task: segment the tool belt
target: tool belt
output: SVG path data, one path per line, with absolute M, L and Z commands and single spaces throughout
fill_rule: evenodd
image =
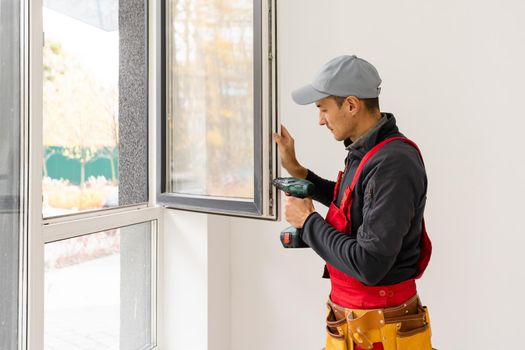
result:
M 327 331 L 326 350 L 382 349 L 387 350 L 432 350 L 430 321 L 427 308 L 422 305 L 417 294 L 404 303 L 398 306 L 381 309 L 362 310 L 350 309 L 334 304 L 330 299 L 327 303 L 328 312 L 327 321 Z M 381 343 L 383 347 L 374 346 L 374 344 Z

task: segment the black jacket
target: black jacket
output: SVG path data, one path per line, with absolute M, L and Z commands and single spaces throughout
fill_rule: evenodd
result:
M 416 276 L 418 271 L 416 266 L 420 253 L 420 243 L 427 188 L 427 178 L 421 158 L 415 148 L 401 141 L 395 141 L 386 145 L 368 161 L 362 172 L 352 195 L 353 202 L 351 210 L 352 222 L 352 235 L 347 235 L 337 231 L 316 212 L 308 217 L 303 227 L 302 238 L 315 252 L 334 267 L 368 285 L 392 285 Z M 343 176 L 336 204 L 339 207 L 343 192 L 350 184 L 361 159 L 375 145 L 387 138 L 395 136 L 403 136 L 398 130 L 394 116 L 390 114 L 382 113 L 386 120 L 360 140 L 357 148 L 350 145 L 347 159 L 348 167 Z M 322 179 L 309 170 L 307 178 L 315 184 L 316 190 L 313 199 L 327 206 L 332 202 L 335 182 Z M 346 141 L 347 147 L 352 141 Z

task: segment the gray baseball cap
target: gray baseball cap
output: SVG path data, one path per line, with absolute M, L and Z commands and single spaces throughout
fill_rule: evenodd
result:
M 359 98 L 374 98 L 378 97 L 381 89 L 380 85 L 382 81 L 375 67 L 365 60 L 354 55 L 344 55 L 335 58 L 326 63 L 317 74 L 312 83 L 307 85 L 292 92 L 292 98 L 297 104 L 304 105 L 313 103 L 328 96 L 337 96 L 342 97 L 351 96 L 355 96 Z

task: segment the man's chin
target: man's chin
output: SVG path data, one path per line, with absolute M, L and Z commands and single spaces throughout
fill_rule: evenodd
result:
M 339 136 L 334 133 L 333 129 L 329 129 L 329 130 L 332 134 L 332 136 L 333 136 L 335 140 L 339 141 L 343 141 L 345 139 L 343 139 Z

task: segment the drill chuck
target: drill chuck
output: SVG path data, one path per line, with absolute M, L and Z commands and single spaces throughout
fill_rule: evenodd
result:
M 315 187 L 313 183 L 307 180 L 290 177 L 284 178 L 275 178 L 272 182 L 274 186 L 286 193 L 298 198 L 303 198 L 310 197 L 313 195 Z

